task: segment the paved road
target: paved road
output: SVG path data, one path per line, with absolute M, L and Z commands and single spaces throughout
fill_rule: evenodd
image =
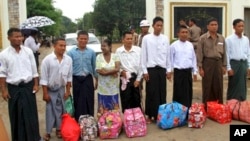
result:
M 207 119 L 204 128 L 200 129 L 189 128 L 186 126 L 175 128 L 168 130 L 162 130 L 158 128 L 155 124 L 151 124 L 147 126 L 148 128 L 148 134 L 144 137 L 133 138 L 131 139 L 126 137 L 125 133 L 123 131 L 117 140 L 124 141 L 128 140 L 141 141 L 229 141 L 229 125 L 232 124 L 247 124 L 242 122 L 236 121 L 234 120 L 229 124 L 220 124 L 209 119 Z M 45 103 L 42 99 L 42 91 L 40 87 L 40 91 L 37 94 L 37 100 L 39 116 L 40 130 L 41 135 L 44 135 L 45 131 Z M 8 113 L 7 108 L 7 103 L 0 97 L 0 112 L 9 136 L 10 138 L 10 130 Z M 201 102 L 201 83 L 200 79 L 196 82 L 194 82 L 194 86 L 193 88 L 194 92 L 193 97 L 193 102 Z M 167 102 L 172 102 L 172 82 L 167 82 Z M 42 60 L 44 56 L 52 51 L 52 49 L 46 48 L 41 48 L 41 53 L 40 60 Z M 227 86 L 227 80 L 225 76 L 224 81 L 224 100 L 225 98 L 225 94 Z M 52 141 L 61 141 L 55 137 L 55 134 L 52 134 Z M 248 89 L 248 96 L 248 100 L 250 100 L 250 89 Z M 143 91 L 143 98 L 145 98 L 145 94 Z M 250 83 L 248 80 L 248 88 Z

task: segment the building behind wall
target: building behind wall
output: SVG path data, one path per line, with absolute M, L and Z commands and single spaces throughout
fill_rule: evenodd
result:
M 233 32 L 232 21 L 237 18 L 242 18 L 245 22 L 245 33 L 249 38 L 250 36 L 250 0 L 146 0 L 146 16 L 149 21 L 152 22 L 152 19 L 156 16 L 160 16 L 164 18 L 164 29 L 163 33 L 169 36 L 170 40 L 176 38 L 176 33 L 175 35 L 177 25 L 180 18 L 184 18 L 186 20 L 192 17 L 198 19 L 198 23 L 201 27 L 206 33 L 206 20 L 209 18 L 214 17 L 218 19 L 219 23 L 219 32 L 226 37 Z M 217 14 L 211 14 L 215 12 Z M 152 28 L 149 29 L 152 31 Z
M 25 20 L 27 16 L 26 13 L 26 0 L 1 0 L 0 3 L 0 50 L 9 45 L 9 43 L 7 39 L 7 30 L 11 27 L 19 27 L 20 23 Z

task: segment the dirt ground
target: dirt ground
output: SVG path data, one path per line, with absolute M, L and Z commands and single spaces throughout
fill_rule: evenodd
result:
M 148 131 L 146 136 L 142 137 L 132 138 L 127 138 L 123 130 L 118 139 L 113 139 L 110 141 L 116 140 L 125 141 L 129 140 L 140 141 L 229 141 L 229 128 L 230 124 L 248 124 L 243 122 L 232 120 L 232 122 L 228 124 L 220 124 L 214 121 L 207 119 L 204 127 L 200 129 L 190 128 L 186 126 L 174 128 L 173 129 L 165 130 L 160 129 L 154 124 L 149 124 L 147 127 Z M 40 91 L 37 94 L 37 103 L 38 107 L 39 117 L 40 130 L 41 136 L 45 134 L 45 103 L 42 99 L 42 90 L 40 87 Z M 8 114 L 8 106 L 6 102 L 0 97 L 0 113 L 2 116 L 3 121 L 8 133 L 10 139 L 10 126 Z M 193 84 L 193 102 L 201 102 L 201 80 L 200 78 L 195 82 Z M 172 91 L 173 83 L 168 81 L 167 84 L 167 102 L 172 102 Z M 40 51 L 41 51 L 40 60 L 41 60 L 48 54 L 52 51 L 52 48 L 46 48 L 42 47 Z M 224 80 L 224 100 L 225 100 L 227 85 L 227 78 L 225 75 Z M 250 83 L 248 79 L 248 96 L 247 96 L 250 101 Z M 53 132 L 51 140 L 54 141 L 60 141 L 60 138 L 58 140 Z M 113 51 L 119 46 L 122 44 L 113 44 Z M 143 90 L 143 102 L 145 97 L 145 93 Z M 94 101 L 97 101 L 96 96 Z

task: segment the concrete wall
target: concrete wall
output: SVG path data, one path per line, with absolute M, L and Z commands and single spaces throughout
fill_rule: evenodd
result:
M 173 17 L 174 17 L 172 8 L 176 5 L 178 6 L 191 7 L 193 6 L 198 7 L 223 7 L 223 13 L 225 13 L 223 17 L 223 24 L 222 22 L 223 28 L 223 35 L 226 36 L 230 35 L 233 31 L 232 27 L 232 23 L 233 19 L 237 18 L 241 18 L 244 19 L 244 8 L 249 7 L 250 7 L 250 0 L 188 0 L 146 0 L 146 16 L 148 20 L 152 23 L 152 19 L 156 16 L 161 15 L 161 7 L 163 7 L 163 13 L 162 13 L 164 20 L 164 29 L 163 33 L 167 35 L 170 39 L 173 38 Z M 156 7 L 162 3 L 163 4 L 160 8 Z M 150 28 L 150 32 L 152 32 L 152 28 Z
M 9 44 L 9 42 L 7 39 L 7 32 L 10 27 L 19 27 L 20 23 L 24 21 L 27 17 L 26 6 L 26 0 L 1 0 L 0 3 L 0 27 L 1 25 L 0 32 L 0 47 L 6 48 Z

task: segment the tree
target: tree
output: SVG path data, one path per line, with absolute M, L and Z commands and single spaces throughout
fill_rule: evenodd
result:
M 46 33 L 49 35 L 57 36 L 60 35 L 61 24 L 62 18 L 61 20 L 62 14 L 61 10 L 58 10 L 54 8 L 52 4 L 52 0 L 28 0 L 26 1 L 27 7 L 27 17 L 40 16 L 45 16 L 53 20 L 56 23 L 53 25 L 39 28 L 42 32 Z
M 71 19 L 65 16 L 62 16 L 62 21 L 61 25 L 62 27 L 60 31 L 61 33 L 61 35 L 67 33 L 72 33 L 77 31 L 77 24 L 71 21 Z
M 102 36 L 106 36 L 110 39 L 112 39 L 113 33 L 113 31 L 116 25 L 117 19 L 118 14 L 116 10 L 117 10 L 116 5 L 117 0 L 96 0 L 95 2 L 93 16 L 93 22 L 94 28 L 95 26 L 98 31 L 98 33 Z
M 133 25 L 139 29 L 139 23 L 145 16 L 145 0 L 135 0 L 131 1 L 127 0 L 96 0 L 95 4 L 94 5 L 93 20 L 93 24 L 99 34 L 108 36 L 108 38 L 112 38 L 113 36 L 113 30 L 118 29 L 119 31 L 120 37 L 124 31 L 127 30 L 129 26 L 133 24 Z

